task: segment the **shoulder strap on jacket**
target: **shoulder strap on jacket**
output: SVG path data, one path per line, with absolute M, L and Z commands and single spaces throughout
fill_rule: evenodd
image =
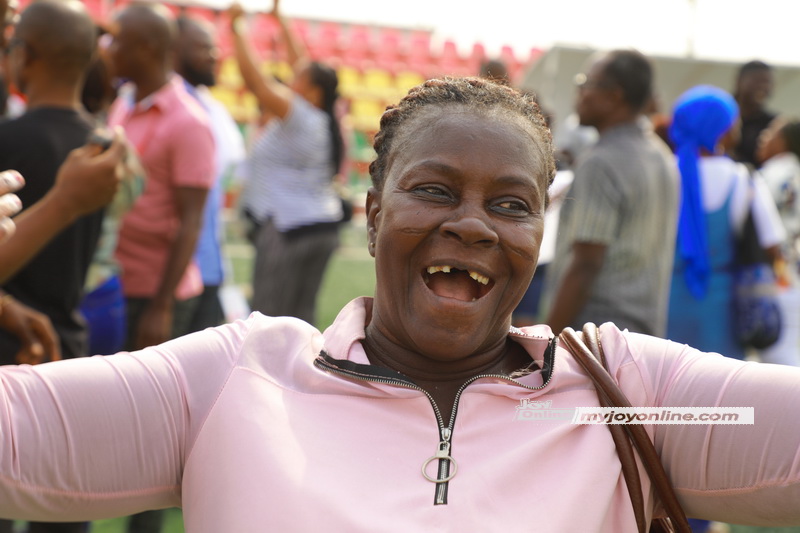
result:
M 667 513 L 670 518 L 653 520 L 651 531 L 677 531 L 681 533 L 690 533 L 691 529 L 653 444 L 642 425 L 636 424 L 609 425 L 622 467 L 623 474 L 630 495 L 639 533 L 643 533 L 647 531 L 641 482 L 633 451 L 635 447 L 655 490 Z M 562 343 L 586 372 L 595 386 L 602 407 L 632 407 L 627 398 L 614 381 L 607 369 L 607 363 L 600 340 L 598 327 L 588 322 L 583 329 L 583 335 L 579 336 L 572 328 L 565 328 L 559 336 Z

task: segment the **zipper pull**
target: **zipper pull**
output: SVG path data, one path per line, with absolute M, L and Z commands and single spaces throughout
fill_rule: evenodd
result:
M 441 435 L 442 440 L 438 444 L 438 448 L 434 455 L 428 458 L 422 465 L 422 475 L 428 480 L 435 483 L 443 483 L 448 481 L 456 475 L 458 469 L 457 464 L 450 454 L 451 442 L 450 444 L 451 432 L 450 428 L 442 428 Z M 451 467 L 449 475 L 439 479 L 429 476 L 426 470 L 429 464 L 437 460 L 446 460 L 450 462 Z

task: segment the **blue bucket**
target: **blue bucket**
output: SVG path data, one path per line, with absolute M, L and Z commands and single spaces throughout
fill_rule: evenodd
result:
M 127 317 L 125 305 L 125 300 L 119 276 L 114 275 L 91 292 L 86 294 L 81 304 L 80 309 L 88 324 L 89 332 L 89 353 L 93 355 L 99 354 L 106 355 L 112 354 L 122 350 L 127 336 Z

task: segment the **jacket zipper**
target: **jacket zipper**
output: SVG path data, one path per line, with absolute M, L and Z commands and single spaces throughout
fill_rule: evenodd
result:
M 440 410 L 432 396 L 425 390 L 412 382 L 404 380 L 358 373 L 338 368 L 331 363 L 318 357 L 313 363 L 329 373 L 336 374 L 363 381 L 388 384 L 404 387 L 420 391 L 427 397 L 434 411 L 439 427 L 440 441 L 434 454 L 422 464 L 422 476 L 436 484 L 434 505 L 447 505 L 447 498 L 449 482 L 457 473 L 457 464 L 451 454 L 451 442 L 454 425 L 461 395 L 468 385 L 479 379 L 486 378 L 497 378 L 512 382 L 530 390 L 540 390 L 548 385 L 553 373 L 551 368 L 544 383 L 539 386 L 528 386 L 508 376 L 501 374 L 482 374 L 472 377 L 459 388 L 456 394 L 451 415 L 448 426 L 445 427 L 443 417 Z M 435 479 L 426 474 L 425 469 L 430 463 L 438 459 L 437 475 Z M 551 350 L 554 356 L 558 337 L 555 337 L 551 346 L 546 349 Z M 450 474 L 451 463 L 454 473 Z

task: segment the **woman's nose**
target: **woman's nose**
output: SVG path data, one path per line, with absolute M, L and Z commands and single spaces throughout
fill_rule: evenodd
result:
M 457 239 L 466 245 L 476 245 L 489 246 L 497 244 L 500 241 L 498 235 L 485 218 L 474 213 L 459 213 L 443 223 L 440 227 L 441 232 L 446 235 Z

